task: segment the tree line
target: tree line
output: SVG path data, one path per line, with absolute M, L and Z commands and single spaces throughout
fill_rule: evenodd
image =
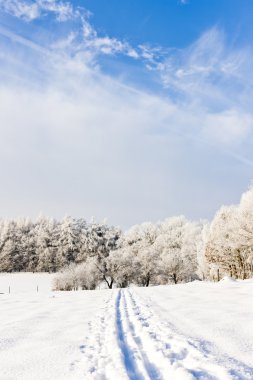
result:
M 22 271 L 37 272 L 56 272 L 60 270 L 71 263 L 78 263 L 86 261 L 88 256 L 107 256 L 116 246 L 117 241 L 122 233 L 119 229 L 109 226 L 104 223 L 98 223 L 94 221 L 88 223 L 83 219 L 77 219 L 67 216 L 61 221 L 45 217 L 41 217 L 35 222 L 27 218 L 23 218 L 15 220 L 0 221 L 0 271 L 5 272 L 18 272 Z
M 146 222 L 132 227 L 124 233 L 118 228 L 94 221 L 88 222 L 83 219 L 74 219 L 69 216 L 60 221 L 43 217 L 34 222 L 29 219 L 21 219 L 0 222 L 0 271 L 10 272 L 17 271 L 34 271 L 59 272 L 55 279 L 54 287 L 59 290 L 84 289 L 95 289 L 103 282 L 109 289 L 114 286 L 125 287 L 133 284 L 141 286 L 186 282 L 196 280 L 218 280 L 225 275 L 241 279 L 253 277 L 253 186 L 248 191 L 243 194 L 239 205 L 229 206 L 222 206 L 211 222 L 203 221 L 189 221 L 184 216 L 172 217 L 157 223 Z

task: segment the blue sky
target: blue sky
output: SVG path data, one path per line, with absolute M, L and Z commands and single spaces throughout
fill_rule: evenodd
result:
M 105 33 L 123 39 L 127 39 L 133 44 L 147 43 L 156 44 L 164 46 L 181 48 L 186 47 L 200 36 L 200 34 L 216 25 L 224 29 L 232 38 L 236 43 L 249 42 L 249 32 L 252 38 L 252 30 L 251 26 L 252 20 L 253 5 L 251 0 L 244 0 L 240 1 L 236 0 L 188 0 L 184 1 L 176 0 L 162 0 L 156 1 L 148 0 L 144 1 L 132 0 L 127 1 L 107 0 L 90 0 L 86 1 L 74 1 L 75 6 L 83 6 L 90 10 L 93 15 L 91 20 L 96 29 L 101 33 Z
M 241 193 L 251 184 L 253 167 L 252 139 L 253 115 L 252 105 L 253 29 L 252 25 L 253 5 L 251 0 L 181 0 L 139 1 L 93 0 L 86 1 L 28 0 L 0 0 L 0 164 L 1 168 L 0 207 L 2 217 L 30 216 L 34 218 L 40 213 L 59 218 L 66 214 L 89 218 L 93 216 L 100 220 L 107 216 L 109 222 L 124 227 L 147 220 L 155 221 L 173 215 L 184 214 L 189 218 L 211 218 L 221 205 L 238 202 Z

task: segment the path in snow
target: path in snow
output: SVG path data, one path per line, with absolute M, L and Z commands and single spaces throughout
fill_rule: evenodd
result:
M 146 305 L 140 300 L 133 289 L 112 290 L 112 296 L 98 322 L 90 326 L 89 343 L 84 353 L 83 371 L 89 363 L 89 370 L 85 378 L 100 380 L 115 380 L 119 379 L 140 380 L 191 380 L 195 379 L 206 380 L 253 379 L 253 369 L 228 358 L 224 359 L 217 357 L 206 349 L 206 345 L 196 340 L 188 338 L 172 330 L 170 325 L 160 320 L 158 316 Z
M 11 294 L 6 293 L 13 275 L 3 276 L 0 282 L 0 288 L 5 294 L 0 294 L 0 380 L 173 380 L 253 380 L 253 374 L 253 305 L 251 301 L 253 290 L 253 281 L 214 284 L 198 282 L 173 286 L 70 292 L 47 292 L 48 287 L 40 285 L 38 294 L 35 286 L 39 278 L 26 275 L 29 285 L 26 290 L 18 286 L 18 280 L 26 278 L 25 274 L 15 278 L 15 285 Z M 49 277 L 44 276 L 40 281 L 48 281 Z

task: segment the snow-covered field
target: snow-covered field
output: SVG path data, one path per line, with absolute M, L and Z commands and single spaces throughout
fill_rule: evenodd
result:
M 51 276 L 43 274 L 0 275 L 0 296 L 0 380 L 60 380 L 99 379 L 103 380 L 146 379 L 182 380 L 199 379 L 253 379 L 253 281 L 223 281 L 219 283 L 206 283 L 196 282 L 182 285 L 108 290 L 72 292 L 49 292 Z M 12 291 L 8 295 L 8 287 L 12 279 Z M 14 291 L 13 286 L 23 282 Z M 39 284 L 39 292 L 35 289 Z
M 0 293 L 9 293 L 14 294 L 26 292 L 32 293 L 37 292 L 50 292 L 52 288 L 52 284 L 55 274 L 43 273 L 25 273 L 20 272 L 15 274 L 9 273 L 0 273 Z

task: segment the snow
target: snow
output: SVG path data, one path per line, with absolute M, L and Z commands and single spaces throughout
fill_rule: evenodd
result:
M 49 292 L 52 276 L 44 274 L 19 274 L 15 275 L 0 275 L 0 292 L 6 292 L 0 295 L 1 312 L 0 317 L 0 378 L 6 380 L 52 380 L 56 379 L 67 380 L 91 379 L 98 380 L 150 380 L 187 380 L 200 379 L 204 380 L 253 379 L 253 304 L 251 300 L 253 292 L 253 280 L 235 281 L 226 280 L 219 283 L 195 282 L 187 284 L 155 287 L 71 292 Z M 8 288 L 10 281 L 18 287 L 20 291 L 8 293 Z M 36 285 L 25 289 L 25 284 Z M 39 293 L 35 290 L 39 280 Z
M 236 280 L 229 276 L 225 276 L 220 280 L 223 282 L 235 282 Z
M 27 273 L 21 272 L 19 273 L 0 273 L 0 293 L 8 293 L 10 287 L 10 292 L 15 294 L 23 292 L 47 292 L 51 291 L 53 278 L 55 277 L 55 274 L 43 273 Z

